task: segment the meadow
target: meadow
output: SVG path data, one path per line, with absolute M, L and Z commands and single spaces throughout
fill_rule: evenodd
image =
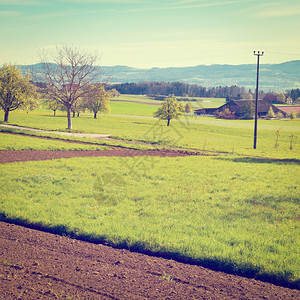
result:
M 141 251 L 146 250 L 151 252 L 168 254 L 174 258 L 185 258 L 204 265 L 231 272 L 286 283 L 299 283 L 300 249 L 299 238 L 299 165 L 293 162 L 267 161 L 254 158 L 243 158 L 235 156 L 220 156 L 216 157 L 154 158 L 77 158 L 48 161 L 13 163 L 0 166 L 0 185 L 2 193 L 0 208 L 2 219 L 8 219 L 27 224 L 32 224 L 74 237 L 105 242 L 113 245 Z
M 146 102 L 148 103 L 159 104 L 162 102 L 158 100 L 155 100 L 152 98 L 145 95 L 136 95 L 122 94 L 118 97 L 115 97 L 111 99 L 116 100 L 129 101 L 127 102 L 131 101 L 139 103 Z
M 199 150 L 206 154 L 217 152 L 214 156 L 204 156 L 172 158 L 146 157 L 109 158 L 103 157 L 62 159 L 50 161 L 18 162 L 0 165 L 0 186 L 2 193 L 0 204 L 1 219 L 32 225 L 73 237 L 102 242 L 139 251 L 158 253 L 221 270 L 271 281 L 299 288 L 300 281 L 299 202 L 300 197 L 299 182 L 299 120 L 259 120 L 258 150 L 252 150 L 253 121 L 221 120 L 210 118 L 184 118 L 180 121 L 172 121 L 169 129 L 165 122 L 155 120 L 150 116 L 146 116 L 136 107 L 139 115 L 129 115 L 120 109 L 120 115 L 101 115 L 95 121 L 89 113 L 73 119 L 73 126 L 76 131 L 83 132 L 112 134 L 117 139 L 150 142 L 152 146 L 179 147 Z M 53 117 L 50 112 L 38 111 L 29 113 L 18 111 L 10 115 L 10 124 L 53 130 L 65 130 L 66 118 L 63 114 Z M 4 149 L 9 143 L 14 150 L 24 146 L 30 149 L 70 147 L 66 143 L 53 145 L 33 137 L 23 136 L 19 146 L 17 140 L 19 136 L 9 136 L 0 133 L 0 149 Z M 280 134 L 275 148 L 277 129 Z M 291 137 L 295 140 L 291 148 Z
M 154 145 L 161 145 L 165 147 L 179 147 L 192 150 L 209 151 L 231 154 L 257 156 L 282 159 L 300 159 L 300 146 L 299 140 L 300 134 L 300 119 L 290 120 L 286 119 L 282 120 L 258 120 L 258 136 L 257 149 L 253 150 L 253 120 L 224 120 L 206 117 L 183 117 L 179 120 L 172 120 L 169 127 L 166 126 L 166 121 L 162 121 L 155 119 L 150 115 L 145 115 L 113 114 L 112 110 L 112 114 L 104 115 L 99 115 L 98 119 L 93 119 L 92 115 L 87 113 L 73 119 L 73 127 L 75 132 L 110 134 L 112 138 L 137 142 L 145 142 Z M 66 131 L 66 120 L 65 113 L 59 113 L 54 118 L 50 112 L 40 111 L 36 111 L 28 113 L 19 111 L 10 114 L 9 124 L 13 124 L 23 126 L 47 130 Z M 116 101 L 114 104 L 119 105 L 120 112 L 124 104 Z M 129 106 L 135 106 L 135 103 L 126 103 L 126 112 Z M 145 107 L 149 109 L 148 105 L 138 104 Z M 136 111 L 140 108 L 137 105 Z
M 176 97 L 178 101 L 182 101 L 184 98 L 183 104 L 187 103 L 186 99 L 189 99 L 193 109 L 206 108 L 213 108 L 218 107 L 224 104 L 225 102 L 225 98 L 216 98 L 196 97 Z M 118 100 L 134 102 L 139 103 L 153 103 L 153 105 L 158 105 L 162 103 L 162 101 L 158 100 L 154 100 L 150 97 L 145 95 L 130 95 L 122 94 L 118 97 L 113 98 L 114 100 Z
M 156 105 L 152 105 L 139 103 L 129 102 L 112 102 L 110 103 L 111 107 L 111 110 L 112 114 L 117 115 L 121 114 L 124 115 L 124 114 L 129 115 L 151 116 L 153 116 L 153 113 L 157 110 L 158 106 Z
M 41 140 L 34 137 L 30 137 L 23 135 L 13 135 L 4 133 L 0 131 L 0 141 L 1 139 L 0 147 L 0 151 L 3 150 L 48 150 L 52 151 L 73 150 L 79 151 L 90 150 L 109 150 L 109 148 L 104 146 L 96 145 L 92 144 L 88 144 L 70 143 L 62 141 L 50 139 L 45 139 Z

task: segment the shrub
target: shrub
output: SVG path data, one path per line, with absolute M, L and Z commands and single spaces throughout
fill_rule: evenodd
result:
M 280 112 L 278 112 L 276 115 L 277 119 L 281 119 L 285 116 Z
M 252 103 L 252 102 L 248 101 L 250 102 L 247 102 L 241 106 L 240 110 L 240 114 L 242 119 L 253 119 L 255 111 L 255 109 Z
M 275 118 L 276 116 L 272 108 L 273 107 L 270 107 L 267 114 L 267 118 L 272 119 L 270 118 Z
M 291 111 L 288 115 L 288 117 L 292 120 L 296 118 L 296 113 L 293 111 Z
M 217 111 L 217 118 L 228 119 L 236 119 L 236 117 L 233 112 L 232 114 L 231 112 L 227 107 L 225 110 L 221 111 L 222 112 Z

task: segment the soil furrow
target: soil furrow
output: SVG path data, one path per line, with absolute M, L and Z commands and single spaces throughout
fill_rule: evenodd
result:
M 300 299 L 300 291 L 278 286 L 268 283 L 214 271 L 199 266 L 180 263 L 175 261 L 133 252 L 123 249 L 116 249 L 105 245 L 89 243 L 60 236 L 11 224 L 0 222 L 0 230 L 2 239 L 0 241 L 0 299 L 66 299 L 67 297 L 77 299 L 215 299 Z

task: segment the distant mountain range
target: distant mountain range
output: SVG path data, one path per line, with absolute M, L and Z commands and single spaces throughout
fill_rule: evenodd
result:
M 256 81 L 256 64 L 245 64 L 241 65 L 201 65 L 190 67 L 180 67 L 160 68 L 142 69 L 125 66 L 104 66 L 100 67 L 104 73 L 104 78 L 109 77 L 109 83 L 123 83 L 156 81 L 173 82 L 178 81 L 193 84 L 197 84 L 205 87 L 228 86 L 236 85 L 252 89 L 255 89 Z M 281 92 L 290 89 L 300 88 L 300 59 L 279 64 L 260 64 L 259 89 L 266 92 L 270 91 Z M 28 70 L 34 71 L 39 76 L 41 69 L 41 64 L 25 65 L 19 66 L 23 73 L 28 72 Z

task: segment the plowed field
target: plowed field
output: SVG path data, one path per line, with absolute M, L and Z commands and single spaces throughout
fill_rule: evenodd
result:
M 300 291 L 277 286 L 267 283 L 214 271 L 202 267 L 185 264 L 165 259 L 113 248 L 103 245 L 99 245 L 76 240 L 11 224 L 0 222 L 0 299 L 7 299 L 300 299 Z

